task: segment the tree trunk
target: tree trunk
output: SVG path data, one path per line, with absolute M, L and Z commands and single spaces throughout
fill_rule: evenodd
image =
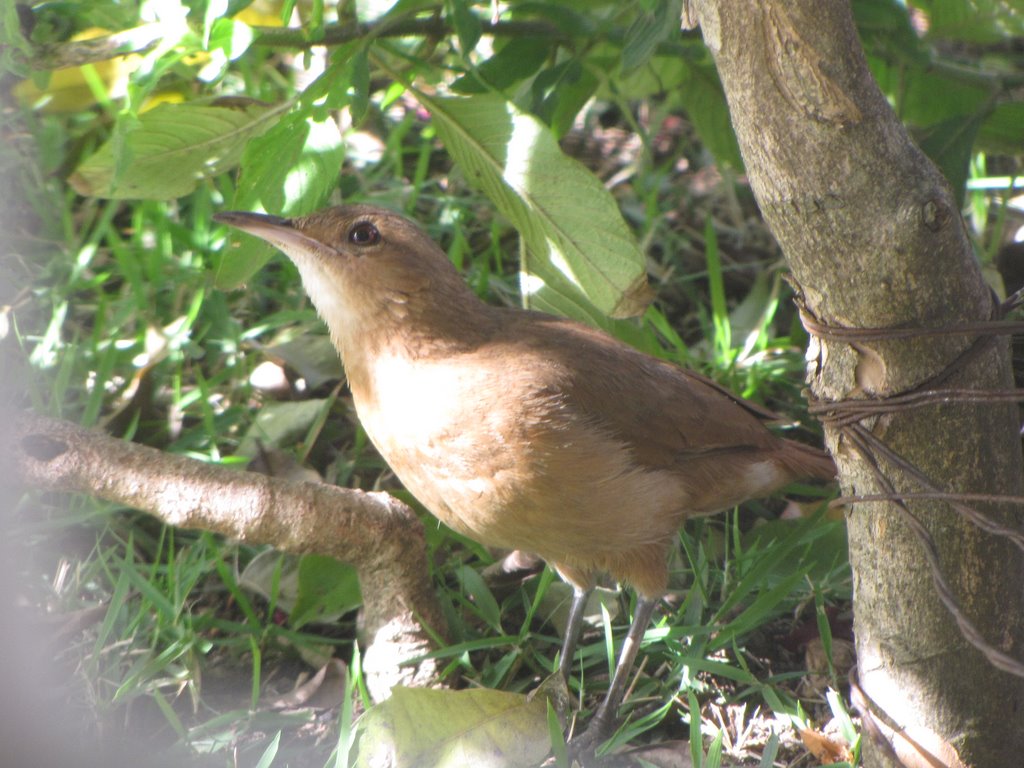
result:
M 913 144 L 869 74 L 848 4 L 837 0 L 694 0 L 690 7 L 717 62 L 753 191 L 765 218 L 784 251 L 809 312 L 825 325 L 852 328 L 931 328 L 992 318 L 994 300 L 979 271 L 953 197 L 941 174 Z M 882 739 L 864 737 L 866 765 L 909 765 L 1018 766 L 1024 746 L 1024 680 L 995 668 L 964 637 L 938 597 L 922 547 L 897 505 L 888 502 L 852 505 L 848 516 L 860 687 L 873 705 Z M 1014 405 L 956 403 L 925 406 L 858 422 L 947 491 L 1020 495 L 1022 483 L 1018 414 Z M 942 568 L 963 611 L 990 644 L 1018 659 L 1024 658 L 1024 557 L 1008 540 L 982 533 L 945 503 L 913 501 L 908 504 L 936 542 Z M 824 400 L 877 399 L 906 392 L 941 372 L 977 340 L 965 334 L 924 338 L 868 341 L 812 340 L 818 358 L 811 374 L 814 394 Z M 978 342 L 980 352 L 943 382 L 943 386 L 983 389 L 1012 388 L 1007 340 L 998 337 Z M 885 493 L 845 431 L 826 424 L 845 494 Z M 877 463 L 899 493 L 925 490 L 881 456 Z M 1021 509 L 1005 505 L 982 511 L 1020 529 Z M 909 755 L 916 750 L 941 761 L 928 763 Z

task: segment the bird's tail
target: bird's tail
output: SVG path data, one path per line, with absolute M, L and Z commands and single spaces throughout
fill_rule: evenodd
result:
M 837 472 L 836 466 L 831 456 L 823 450 L 792 440 L 785 440 L 783 449 L 777 457 L 781 465 L 791 473 L 793 479 L 815 479 L 825 481 L 830 481 L 835 479 Z

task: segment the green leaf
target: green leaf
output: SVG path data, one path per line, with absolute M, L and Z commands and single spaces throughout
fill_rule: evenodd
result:
M 456 80 L 451 87 L 454 92 L 466 94 L 484 93 L 492 89 L 504 90 L 533 75 L 544 63 L 551 50 L 551 42 L 543 39 L 526 37 L 512 39 L 497 53 L 479 65 L 475 71 Z
M 978 138 L 979 146 L 986 151 L 999 154 L 1014 155 L 1019 153 L 1021 148 L 1024 144 L 1024 101 L 1005 103 L 998 105 L 981 127 Z
M 694 64 L 683 62 L 687 75 L 686 80 L 676 94 L 704 145 L 720 163 L 725 163 L 738 170 L 744 168 L 724 93 L 715 68 L 709 64 Z
M 743 166 L 723 90 L 714 64 L 704 47 L 694 41 L 684 40 L 681 47 L 685 55 L 678 57 L 656 57 L 647 65 L 621 80 L 617 86 L 617 92 L 636 98 L 661 93 L 667 94 L 665 108 L 682 107 L 696 130 L 702 142 L 719 163 L 726 163 L 740 171 Z M 612 97 L 613 93 L 605 93 L 598 89 L 598 98 Z M 603 57 L 593 56 L 594 66 L 600 66 Z
M 363 603 L 357 573 L 352 566 L 330 557 L 319 555 L 305 555 L 299 560 L 298 577 L 298 594 L 290 615 L 290 623 L 297 628 L 311 621 L 326 621 L 354 610 Z
M 349 105 L 353 98 L 349 92 L 353 85 L 353 73 L 355 66 L 351 59 L 360 52 L 365 53 L 365 43 L 360 40 L 355 40 L 333 48 L 330 54 L 329 63 L 325 71 L 303 90 L 299 102 L 300 110 L 308 113 L 316 102 L 323 100 L 322 106 L 328 109 L 337 110 Z
M 262 596 L 275 607 L 288 612 L 290 623 L 297 628 L 311 621 L 333 622 L 361 605 L 362 599 L 357 574 L 353 567 L 329 557 L 320 555 L 292 556 L 268 549 L 260 553 L 246 565 L 239 577 L 239 584 L 248 590 Z
M 643 11 L 626 31 L 622 54 L 622 69 L 625 74 L 646 64 L 654 54 L 658 45 L 674 33 L 679 34 L 682 0 L 657 0 L 650 11 Z
M 962 207 L 964 203 L 969 167 L 975 141 L 981 126 L 987 116 L 987 111 L 971 115 L 961 116 L 952 118 L 917 132 L 916 138 L 919 146 L 940 169 L 948 180 L 956 197 L 958 207 Z
M 213 23 L 210 34 L 209 49 L 222 49 L 228 60 L 233 61 L 239 58 L 251 45 L 253 38 L 252 29 L 247 24 L 227 18 L 218 18 Z
M 253 458 L 257 457 L 261 451 L 288 446 L 304 439 L 310 427 L 317 419 L 322 409 L 328 406 L 328 400 L 320 399 L 310 399 L 301 401 L 266 402 L 258 411 L 255 419 L 236 450 L 235 455 Z
M 579 112 L 591 98 L 598 85 L 598 79 L 591 71 L 589 67 L 585 68 L 579 59 L 574 58 L 541 71 L 530 86 L 533 103 L 531 111 L 550 126 L 555 136 L 560 138 L 570 130 Z
M 309 390 L 315 390 L 330 381 L 338 381 L 344 377 L 344 371 L 336 349 L 328 335 L 321 334 L 306 333 L 291 340 L 265 348 L 265 353 L 269 359 L 282 362 L 288 366 L 304 379 Z
M 500 619 L 500 609 L 491 591 L 477 570 L 469 566 L 463 565 L 457 569 L 456 573 L 465 591 L 473 600 L 482 618 L 493 628 L 498 632 L 502 631 Z
M 526 695 L 481 689 L 458 691 L 394 687 L 391 698 L 366 712 L 359 724 L 360 736 L 357 766 L 430 766 L 434 768 L 452 768 L 467 766 L 514 768 L 539 765 L 551 749 L 547 731 L 547 699 L 539 695 L 530 700 Z
M 482 26 L 479 18 L 471 10 L 466 0 L 450 0 L 450 6 L 449 15 L 459 41 L 459 46 L 463 56 L 467 55 L 475 49 L 482 33 Z
M 348 77 L 351 87 L 351 93 L 350 110 L 353 123 L 359 123 L 367 112 L 369 104 L 370 77 L 367 48 L 363 47 L 351 58 L 347 69 Z
M 251 141 L 245 149 L 241 164 L 241 177 L 231 207 L 241 210 L 263 210 L 277 215 L 290 216 L 313 211 L 323 206 L 336 185 L 344 155 L 342 139 L 336 123 L 332 120 L 316 121 L 297 112 L 283 119 L 271 130 Z M 223 253 L 216 267 L 216 286 L 226 289 L 236 287 L 261 268 L 276 251 L 259 240 L 247 235 L 239 235 L 240 245 Z
M 549 129 L 531 115 L 522 112 L 499 96 L 485 95 L 468 98 L 440 98 L 416 91 L 417 98 L 431 113 L 444 144 L 467 178 L 484 192 L 503 215 L 513 223 L 522 238 L 521 267 L 523 295 L 532 305 L 594 323 L 601 314 L 623 317 L 641 313 L 650 299 L 644 256 L 633 235 L 625 223 L 612 196 L 587 168 L 563 154 Z
M 919 66 L 926 66 L 930 59 L 929 46 L 916 32 L 910 22 L 906 7 L 898 0 L 859 0 L 851 5 L 854 18 L 865 49 L 890 61 L 900 61 Z
M 873 74 L 883 92 L 894 101 L 899 117 L 909 125 L 926 126 L 935 124 L 956 116 L 973 115 L 986 108 L 995 95 L 996 82 L 983 76 L 973 76 L 966 70 L 959 70 L 955 73 L 944 71 L 941 67 L 923 66 L 909 66 L 901 62 L 895 64 L 870 56 L 869 63 Z
M 248 140 L 265 132 L 272 126 L 285 107 L 250 103 L 243 106 L 221 106 L 186 104 L 162 104 L 132 120 L 137 121 L 128 132 L 115 130 L 115 135 L 82 163 L 68 180 L 79 194 L 101 198 L 166 200 L 190 194 L 201 180 L 221 173 L 237 164 Z

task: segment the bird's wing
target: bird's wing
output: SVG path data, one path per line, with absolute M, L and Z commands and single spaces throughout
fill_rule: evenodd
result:
M 741 399 L 705 377 L 651 357 L 599 331 L 570 321 L 536 313 L 515 313 L 516 322 L 506 324 L 501 344 L 504 358 L 514 366 L 517 359 L 538 372 L 537 388 L 550 388 L 570 417 L 584 419 L 626 444 L 638 459 L 649 467 L 671 467 L 687 457 L 774 448 L 777 440 L 764 426 L 764 421 L 778 417 L 769 411 Z

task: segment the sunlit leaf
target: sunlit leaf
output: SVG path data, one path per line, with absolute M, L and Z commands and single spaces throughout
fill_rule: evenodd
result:
M 617 318 L 642 313 L 651 296 L 646 280 L 644 256 L 609 192 L 591 172 L 577 161 L 564 155 L 548 128 L 531 115 L 522 112 L 499 96 L 484 95 L 467 98 L 442 98 L 417 92 L 417 97 L 427 107 L 448 150 L 470 182 L 480 187 L 502 214 L 516 226 L 525 247 L 522 263 L 524 297 L 536 306 L 593 322 L 594 310 Z
M 323 206 L 337 183 L 344 154 L 342 138 L 334 120 L 316 121 L 295 113 L 282 120 L 271 130 L 249 142 L 242 157 L 241 178 L 230 207 L 240 210 L 261 210 L 275 214 L 288 216 L 311 212 Z M 243 282 L 262 267 L 276 251 L 258 239 L 240 234 L 237 245 L 221 254 L 221 259 L 216 269 L 216 285 L 223 288 L 232 288 Z
M 370 709 L 361 721 L 358 766 L 430 766 L 434 768 L 453 768 L 465 766 L 480 768 L 513 768 L 538 765 L 551 749 L 547 729 L 547 699 L 539 695 L 531 701 L 524 695 L 482 689 L 459 691 L 450 691 L 396 687 L 389 700 Z
M 288 446 L 303 439 L 327 402 L 322 399 L 309 399 L 300 401 L 266 402 L 259 409 L 252 425 L 235 451 L 236 455 L 256 458 L 262 450 Z
M 186 104 L 162 104 L 137 118 L 138 124 L 119 143 L 116 135 L 81 164 L 68 180 L 81 195 L 118 199 L 142 199 L 165 200 L 183 196 L 193 191 L 201 180 L 223 172 L 239 162 L 247 140 L 267 130 L 277 118 L 282 108 L 255 103 L 242 105 L 222 106 Z

